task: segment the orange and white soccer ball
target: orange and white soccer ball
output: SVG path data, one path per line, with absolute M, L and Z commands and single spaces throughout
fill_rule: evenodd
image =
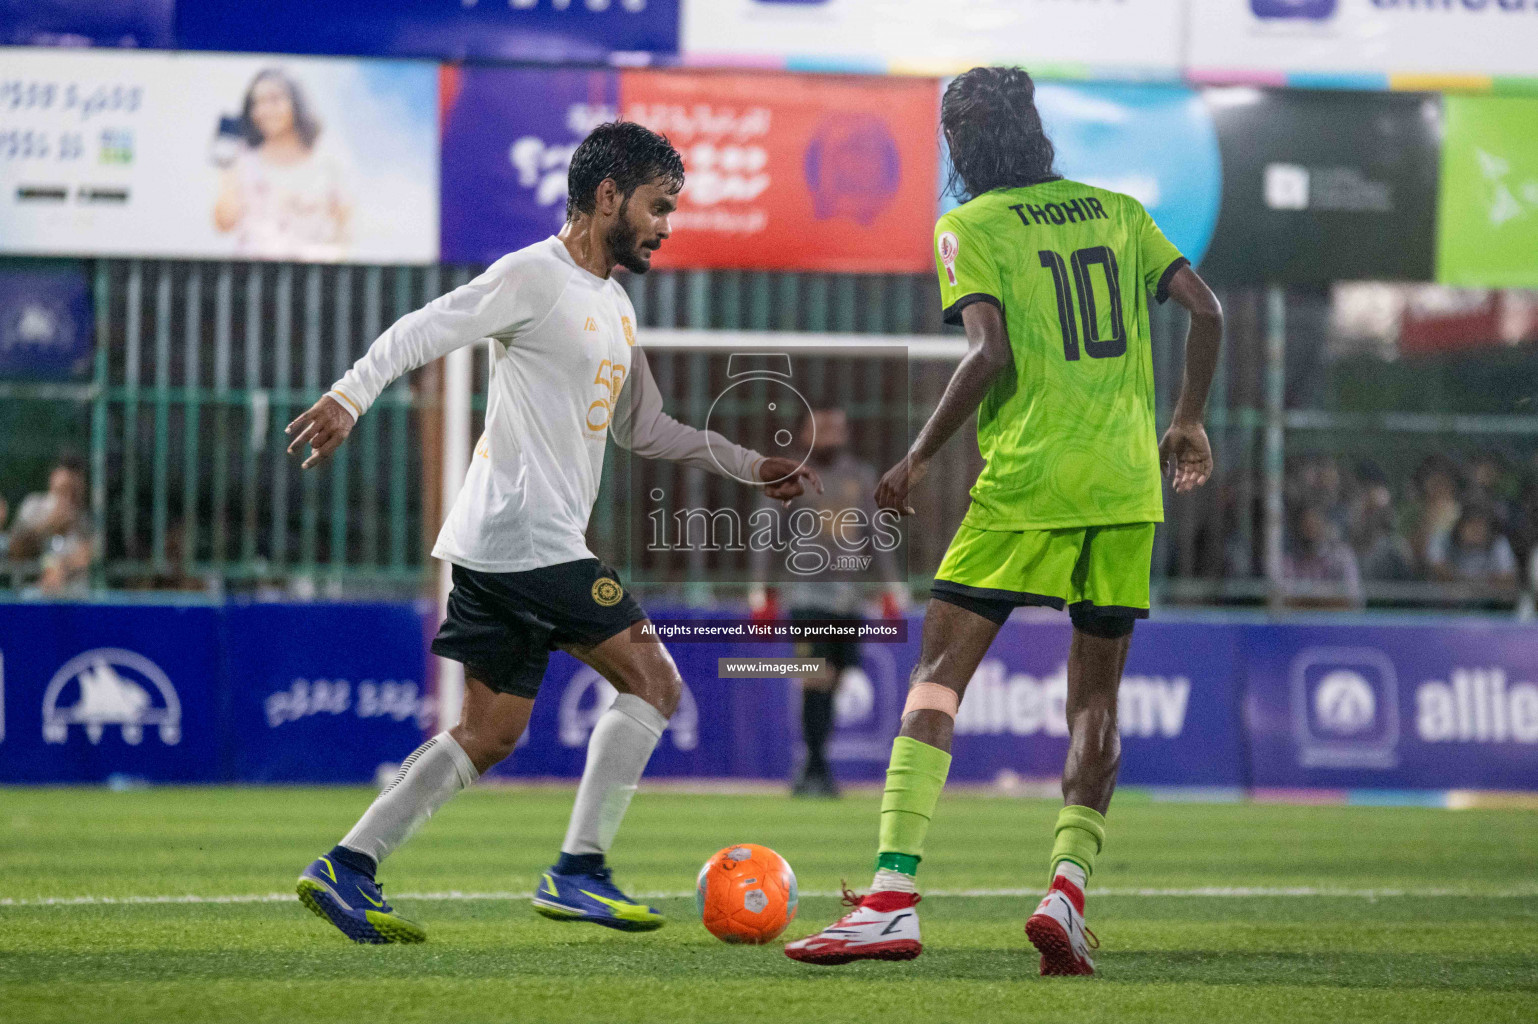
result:
M 723 848 L 707 860 L 697 876 L 697 905 L 704 926 L 716 937 L 728 943 L 763 944 L 776 939 L 796 916 L 798 901 L 797 881 L 789 864 L 771 848 L 754 844 L 740 844 Z

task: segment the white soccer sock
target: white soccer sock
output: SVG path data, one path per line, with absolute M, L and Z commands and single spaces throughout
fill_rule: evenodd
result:
M 1058 862 L 1054 872 L 1054 878 L 1062 877 L 1071 882 L 1082 892 L 1086 890 L 1087 876 L 1084 870 L 1080 865 L 1073 861 L 1064 859 Z
M 480 776 L 468 755 L 446 730 L 432 737 L 405 759 L 395 777 L 370 806 L 354 827 L 342 840 L 340 845 L 368 856 L 379 864 L 412 835 L 448 800 Z
M 892 869 L 881 868 L 875 872 L 871 888 L 871 892 L 890 891 L 916 893 L 916 877 Z
M 667 719 L 651 704 L 632 694 L 620 694 L 597 722 L 589 741 L 585 768 L 576 797 L 568 830 L 560 851 L 571 854 L 605 854 L 612 843 L 648 761 L 667 724 Z

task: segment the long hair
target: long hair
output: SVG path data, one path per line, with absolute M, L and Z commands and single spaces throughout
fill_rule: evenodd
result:
M 269 68 L 260 71 L 253 79 L 246 92 L 242 107 L 241 128 L 243 140 L 252 148 L 259 147 L 264 141 L 264 137 L 252 118 L 255 88 L 264 80 L 274 80 L 284 87 L 290 100 L 296 134 L 306 149 L 312 149 L 321 129 L 320 123 L 310 110 L 302 91 L 296 82 L 284 72 L 276 68 Z
M 1010 67 L 976 67 L 956 77 L 946 89 L 941 105 L 941 125 L 950 147 L 951 169 L 943 191 L 964 201 L 996 189 L 1021 187 L 1060 179 L 1053 169 L 1055 150 L 1045 133 L 1034 100 L 1035 83 L 1024 69 Z

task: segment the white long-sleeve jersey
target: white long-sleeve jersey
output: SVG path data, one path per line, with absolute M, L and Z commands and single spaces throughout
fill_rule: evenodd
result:
M 625 291 L 613 278 L 599 278 L 577 265 L 560 239 L 552 237 L 501 258 L 477 278 L 400 319 L 382 334 L 328 393 L 356 417 L 362 415 L 395 378 L 453 350 L 489 337 L 495 341 L 485 431 L 476 445 L 465 480 L 439 535 L 432 555 L 464 567 L 487 572 L 517 572 L 590 557 L 584 534 L 598 493 L 608 435 L 639 456 L 677 461 L 747 481 L 756 481 L 761 456 L 716 434 L 684 425 L 667 415 L 641 349 L 635 346 L 635 312 Z

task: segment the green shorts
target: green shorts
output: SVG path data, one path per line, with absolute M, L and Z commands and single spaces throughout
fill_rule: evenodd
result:
M 947 551 L 932 586 L 933 595 L 1002 622 L 1014 606 L 1042 605 L 1060 609 L 1078 606 L 1081 611 L 1144 618 L 1148 616 L 1151 566 L 1155 523 L 1138 523 L 1045 530 L 1006 531 L 982 530 L 962 524 Z

